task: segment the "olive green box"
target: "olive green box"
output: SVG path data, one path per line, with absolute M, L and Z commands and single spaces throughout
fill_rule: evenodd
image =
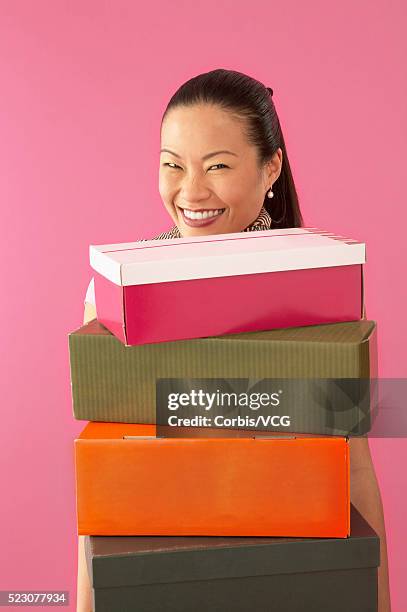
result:
M 156 379 L 185 379 L 188 387 L 188 379 L 232 378 L 263 379 L 357 379 L 369 381 L 376 376 L 377 358 L 376 323 L 368 320 L 237 334 L 126 347 L 100 323 L 96 319 L 69 334 L 70 364 L 74 418 L 82 420 L 139 423 L 156 423 Z M 297 415 L 302 426 L 294 430 L 319 434 L 348 435 L 357 420 L 354 410 L 342 415 L 339 409 L 337 425 L 327 432 L 324 428 L 325 417 L 317 416 L 315 421 L 321 420 L 320 424 L 307 420 L 307 412 L 310 408 L 305 401 Z M 366 422 L 363 430 L 357 433 L 367 433 Z M 284 409 L 293 409 L 285 404 Z

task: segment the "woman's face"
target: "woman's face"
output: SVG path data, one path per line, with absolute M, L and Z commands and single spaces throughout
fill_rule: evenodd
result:
M 161 149 L 159 179 L 159 191 L 165 206 L 183 236 L 190 236 L 240 232 L 256 219 L 263 204 L 266 193 L 281 171 L 282 153 L 280 148 L 270 161 L 260 169 L 255 147 L 247 142 L 241 121 L 231 114 L 214 105 L 201 104 L 188 107 L 180 107 L 170 110 L 163 123 L 161 133 Z

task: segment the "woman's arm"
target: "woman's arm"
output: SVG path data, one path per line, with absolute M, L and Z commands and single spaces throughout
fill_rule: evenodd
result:
M 89 577 L 87 569 L 84 542 L 85 536 L 78 536 L 78 566 L 77 589 L 77 612 L 92 612 L 93 608 L 92 599 L 92 591 Z
M 77 586 L 77 612 L 92 612 L 92 591 L 88 574 L 84 546 L 84 536 L 78 536 L 78 563 Z M 85 306 L 83 324 L 87 323 L 96 317 L 96 310 L 95 305 L 85 301 Z
M 97 317 L 96 309 L 95 290 L 95 286 L 94 277 L 92 277 L 87 288 L 84 303 L 85 308 L 84 315 L 84 324 L 88 323 L 88 322 Z
M 96 318 L 96 309 L 95 305 L 87 302 L 85 302 L 84 316 L 83 323 L 84 324 L 88 323 L 90 321 Z
M 387 551 L 383 509 L 380 492 L 371 456 L 367 437 L 350 437 L 350 444 L 351 499 L 352 503 L 376 532 L 380 538 L 380 554 L 381 560 L 378 575 L 378 612 L 390 612 L 391 608 L 389 585 Z

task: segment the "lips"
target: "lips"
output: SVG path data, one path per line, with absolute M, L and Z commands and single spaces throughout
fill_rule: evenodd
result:
M 217 219 L 223 215 L 225 209 L 203 209 L 194 211 L 190 211 L 187 208 L 187 214 L 185 214 L 185 210 L 180 207 L 178 207 L 180 210 L 185 224 L 191 227 L 200 227 L 208 225 L 215 223 Z M 192 213 L 195 218 L 187 216 L 188 212 Z

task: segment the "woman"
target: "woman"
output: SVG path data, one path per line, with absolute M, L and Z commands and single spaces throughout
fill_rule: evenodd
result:
M 303 222 L 279 121 L 272 98 L 273 92 L 261 83 L 239 72 L 219 69 L 189 79 L 172 97 L 163 116 L 161 127 L 161 153 L 159 177 L 159 191 L 164 204 L 174 223 L 172 229 L 155 237 L 157 239 L 302 226 Z M 379 612 L 388 612 L 390 608 L 385 530 L 382 505 L 367 438 L 351 438 L 351 501 L 377 532 L 381 540 L 381 565 L 379 571 Z M 78 586 L 78 612 L 91 610 L 90 587 L 85 562 L 83 539 L 80 535 L 79 542 Z M 85 302 L 85 322 L 96 316 L 92 281 Z

